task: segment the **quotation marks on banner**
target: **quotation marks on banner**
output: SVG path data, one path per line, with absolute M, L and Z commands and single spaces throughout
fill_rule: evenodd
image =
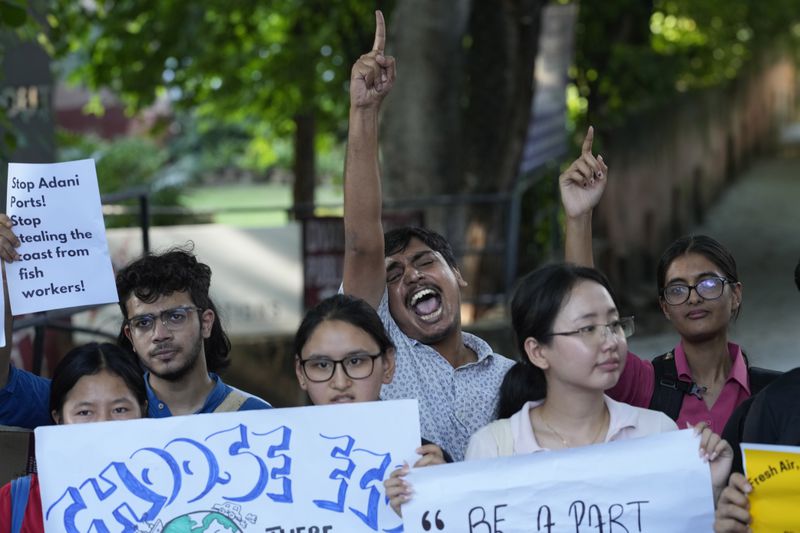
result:
M 428 518 L 430 511 L 427 511 L 423 514 L 421 524 L 425 531 L 430 531 L 433 525 L 435 525 L 436 529 L 440 531 L 444 529 L 445 525 L 440 516 L 441 511 L 437 510 L 434 516 L 434 524 L 431 524 L 430 520 Z

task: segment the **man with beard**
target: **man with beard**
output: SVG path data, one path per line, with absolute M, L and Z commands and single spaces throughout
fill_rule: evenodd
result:
M 176 415 L 271 408 L 266 401 L 224 384 L 216 373 L 229 365 L 230 343 L 222 327 L 214 304 L 208 294 L 212 270 L 187 251 L 175 249 L 160 255 L 147 254 L 119 271 L 116 278 L 120 307 L 124 317 L 118 341 L 120 345 L 136 353 L 145 372 L 148 400 L 148 417 L 158 418 Z M 49 380 L 10 366 L 10 341 L 0 352 L 0 424 L 31 428 L 52 423 L 49 411 Z M 4 214 L 0 216 L 0 257 L 8 262 L 17 258 L 14 248 L 18 243 Z M 11 339 L 12 316 L 6 306 L 6 339 Z
M 345 257 L 343 291 L 364 299 L 377 309 L 396 348 L 396 373 L 393 382 L 382 387 L 382 399 L 417 398 L 420 404 L 422 438 L 438 443 L 457 460 L 462 460 L 470 435 L 494 419 L 500 384 L 512 361 L 494 353 L 486 342 L 461 330 L 460 313 L 460 289 L 466 285 L 459 271 L 450 245 L 442 236 L 423 228 L 404 228 L 391 231 L 384 236 L 381 221 L 381 189 L 378 159 L 378 118 L 381 103 L 395 81 L 395 59 L 384 55 L 385 26 L 382 14 L 378 10 L 373 51 L 361 56 L 352 68 L 350 91 L 351 104 L 344 186 Z
M 262 409 L 271 407 L 267 402 L 223 383 L 217 373 L 229 365 L 230 342 L 222 327 L 217 310 L 209 295 L 211 269 L 192 254 L 178 248 L 159 255 L 149 254 L 135 261 L 117 273 L 116 279 L 120 308 L 124 317 L 118 343 L 136 353 L 142 366 L 147 370 L 145 374 L 149 404 L 149 416 L 153 418 L 187 414 Z

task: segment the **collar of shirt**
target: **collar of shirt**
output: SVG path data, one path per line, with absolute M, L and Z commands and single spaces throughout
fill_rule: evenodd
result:
M 737 382 L 740 386 L 750 394 L 747 366 L 741 349 L 737 344 L 732 343 L 728 343 L 728 349 L 732 364 L 726 383 L 733 381 Z M 681 341 L 676 347 L 674 351 L 676 370 L 680 379 L 684 381 L 694 382 L 693 380 L 686 355 Z
M 211 412 L 224 401 L 227 391 L 225 384 L 220 380 L 219 376 L 213 373 L 209 373 L 209 377 L 213 380 L 214 386 L 203 405 L 196 413 L 207 413 Z M 149 383 L 149 372 L 145 372 L 144 376 L 148 401 L 148 417 L 153 418 L 161 418 L 173 416 L 168 406 L 158 398 Z
M 540 446 L 536 439 L 530 420 L 530 411 L 542 404 L 544 400 L 527 402 L 522 409 L 510 417 L 515 454 L 525 454 L 551 450 Z M 609 412 L 609 428 L 603 442 L 612 441 L 623 429 L 637 426 L 638 416 L 635 409 L 629 409 L 604 394 L 604 400 Z

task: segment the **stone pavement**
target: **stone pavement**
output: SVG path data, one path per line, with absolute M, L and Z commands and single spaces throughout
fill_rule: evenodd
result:
M 743 306 L 738 320 L 731 328 L 731 339 L 741 345 L 754 365 L 783 370 L 800 366 L 800 294 L 794 284 L 793 273 L 800 256 L 800 150 L 800 124 L 784 131 L 785 153 L 756 162 L 731 185 L 708 212 L 705 223 L 691 232 L 707 234 L 717 239 L 730 249 L 736 259 L 743 288 Z M 672 330 L 666 333 L 631 337 L 629 344 L 631 351 L 645 357 L 655 356 L 671 349 L 679 338 Z

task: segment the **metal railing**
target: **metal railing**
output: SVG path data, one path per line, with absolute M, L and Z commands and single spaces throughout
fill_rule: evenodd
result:
M 497 294 L 483 294 L 474 299 L 472 303 L 485 304 L 506 303 L 516 281 L 519 252 L 520 227 L 522 220 L 522 198 L 529 190 L 551 176 L 553 169 L 544 169 L 537 173 L 529 174 L 519 180 L 511 192 L 476 194 L 438 195 L 415 199 L 389 200 L 384 202 L 384 209 L 398 211 L 485 205 L 489 207 L 499 206 L 506 215 L 503 240 L 481 249 L 471 249 L 464 246 L 454 246 L 454 252 L 460 260 L 470 256 L 494 254 L 502 254 L 504 258 L 504 292 Z M 210 210 L 194 210 L 178 206 L 151 206 L 147 188 L 141 187 L 117 193 L 102 195 L 101 200 L 104 215 L 109 216 L 136 214 L 141 228 L 142 248 L 145 254 L 150 250 L 150 217 L 154 215 L 209 216 L 220 214 L 255 212 L 285 212 L 288 219 L 296 219 L 296 214 L 321 209 L 333 210 L 342 208 L 342 203 L 296 205 L 291 207 L 275 206 L 232 207 Z M 100 306 L 88 306 L 44 312 L 14 321 L 13 331 L 34 327 L 33 354 L 33 370 L 37 375 L 41 372 L 44 353 L 44 337 L 46 329 L 85 333 L 116 341 L 116 336 L 99 329 L 75 326 L 63 321 L 77 314 Z M 557 207 L 536 213 L 536 220 L 550 219 L 550 227 L 557 228 Z M 138 200 L 138 206 L 119 205 L 120 203 L 134 198 Z M 555 229 L 552 238 L 555 246 L 559 246 L 560 234 Z M 558 196 L 556 181 L 552 190 L 546 190 L 544 194 Z

